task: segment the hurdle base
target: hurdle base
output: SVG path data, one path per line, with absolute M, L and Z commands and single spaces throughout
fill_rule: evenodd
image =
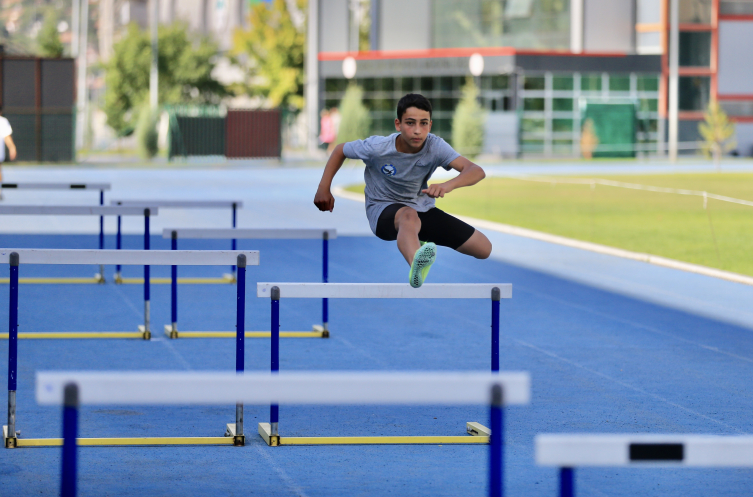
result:
M 350 437 L 284 437 L 277 435 L 272 435 L 270 423 L 258 423 L 258 430 L 259 434 L 269 446 L 296 445 L 420 445 L 438 445 L 489 444 L 491 430 L 476 422 L 468 422 L 466 427 L 469 436 L 370 436 L 360 437 L 356 436 Z
M 178 278 L 177 281 L 178 284 L 235 284 L 236 280 L 234 276 L 230 274 L 223 274 L 222 278 L 208 278 L 200 277 Z M 114 280 L 116 284 L 144 284 L 144 278 L 135 277 L 133 278 L 123 278 L 119 273 L 115 273 Z M 152 277 L 154 278 L 150 278 L 150 284 L 172 284 L 172 278 Z
M 144 333 L 134 332 L 20 332 L 17 339 L 135 339 L 144 339 Z M 0 339 L 9 339 L 8 333 L 0 333 Z
M 8 426 L 3 424 L 3 444 L 4 448 L 12 449 L 18 447 L 18 438 L 20 435 L 20 431 L 16 432 L 15 436 L 11 437 L 8 436 Z
M 164 332 L 166 336 L 172 339 L 183 338 L 236 338 L 236 332 L 232 331 L 179 331 L 173 330 L 172 325 L 164 325 Z M 325 338 L 329 336 L 328 331 L 326 335 L 319 331 L 315 330 L 313 331 L 283 331 L 278 335 L 282 338 Z M 266 331 L 245 331 L 245 338 L 271 338 L 271 333 Z
M 130 438 L 76 438 L 77 446 L 166 446 L 189 445 L 234 445 L 234 440 L 227 437 L 134 437 Z M 63 445 L 63 438 L 23 439 L 19 438 L 14 440 L 17 448 L 52 447 Z
M 329 330 L 325 328 L 321 325 L 313 325 L 312 330 L 314 332 L 316 332 L 320 333 L 322 338 L 329 338 L 330 336 Z
M 150 340 L 151 338 L 151 331 L 147 330 L 146 329 L 144 325 L 139 325 L 137 328 L 139 333 L 143 334 L 142 335 L 143 340 Z
M 94 278 L 96 283 L 100 284 L 104 284 L 106 283 L 106 279 L 103 273 L 95 273 Z
M 226 428 L 225 437 L 233 437 L 233 446 L 245 446 L 245 435 L 236 435 L 236 423 L 227 423 Z
M 94 277 L 89 278 L 71 277 L 37 277 L 19 278 L 19 284 L 99 284 L 104 282 L 98 279 L 99 274 Z M 10 282 L 9 278 L 0 278 L 0 284 L 6 284 Z

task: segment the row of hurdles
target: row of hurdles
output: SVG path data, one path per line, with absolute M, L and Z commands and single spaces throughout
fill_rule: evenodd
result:
M 487 489 L 490 497 L 504 496 L 504 406 L 530 404 L 530 376 L 523 372 L 494 373 L 442 372 L 423 373 L 309 372 L 231 375 L 226 373 L 144 372 L 37 372 L 36 399 L 41 405 L 63 405 L 61 496 L 75 497 L 77 484 L 77 446 L 83 444 L 77 438 L 79 405 L 201 405 L 285 403 L 319 405 L 488 405 L 490 410 L 490 427 Z M 575 469 L 580 467 L 693 468 L 753 468 L 753 436 L 724 436 L 668 434 L 538 434 L 534 442 L 537 465 L 559 468 L 559 497 L 575 496 Z

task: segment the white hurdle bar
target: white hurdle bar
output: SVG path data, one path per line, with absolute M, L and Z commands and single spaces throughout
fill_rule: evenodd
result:
M 119 221 L 123 215 L 144 215 L 144 249 L 149 251 L 149 221 L 151 216 L 158 215 L 158 208 L 154 206 L 136 207 L 108 206 L 40 205 L 0 205 L 0 215 L 100 215 L 100 228 L 99 249 L 104 250 L 104 239 L 103 216 L 117 215 Z M 105 283 L 104 266 L 100 264 L 100 273 L 94 278 L 98 283 Z M 38 281 L 50 282 L 55 281 L 51 278 L 45 278 Z M 145 266 L 145 273 L 149 272 Z
M 108 191 L 112 188 L 110 183 L 37 183 L 33 182 L 11 183 L 0 183 L 0 189 L 27 190 L 99 190 L 99 205 L 104 205 L 104 191 Z M 104 216 L 100 216 L 99 248 L 104 250 Z
M 142 207 L 156 206 L 163 208 L 194 209 L 210 209 L 214 208 L 224 209 L 231 208 L 231 216 L 232 228 L 236 228 L 237 224 L 237 209 L 243 208 L 243 202 L 239 200 L 168 200 L 162 199 L 142 200 L 112 200 L 111 205 L 123 206 Z M 116 248 L 120 249 L 122 244 L 121 225 L 121 220 L 118 216 L 117 226 Z M 115 277 L 117 283 L 122 281 L 120 274 L 121 269 L 118 265 Z M 236 240 L 232 239 L 231 250 L 237 250 Z M 231 266 L 231 274 L 235 276 L 235 266 Z
M 685 434 L 538 434 L 535 439 L 535 454 L 537 465 L 560 467 L 560 497 L 571 497 L 575 496 L 574 468 L 580 467 L 753 467 L 753 436 L 725 436 Z
M 126 265 L 170 265 L 174 264 L 197 265 L 225 265 L 235 261 L 239 269 L 236 302 L 236 373 L 242 373 L 245 368 L 245 283 L 246 265 L 259 265 L 259 251 L 185 251 L 93 250 L 49 249 L 0 249 L 0 263 L 8 263 L 10 268 L 8 385 L 8 422 L 5 440 L 5 447 L 15 447 L 17 438 L 15 427 L 15 417 L 18 352 L 18 314 L 19 306 L 18 281 L 20 264 L 87 264 L 92 263 L 109 264 L 118 263 Z M 145 278 L 144 326 L 140 337 L 147 340 L 151 338 L 149 323 L 150 310 L 149 293 L 149 279 Z M 73 338 L 84 338 L 87 333 L 68 333 Z M 242 418 L 242 406 L 236 414 Z
M 257 283 L 257 297 L 265 297 L 271 299 L 271 353 L 270 370 L 276 374 L 279 370 L 280 307 L 279 302 L 281 298 L 387 298 L 394 299 L 417 298 L 446 299 L 490 299 L 492 304 L 491 347 L 491 373 L 499 373 L 499 322 L 500 300 L 512 298 L 512 285 L 499 283 L 463 284 L 426 284 L 417 289 L 405 284 L 369 283 Z M 270 421 L 268 427 L 260 423 L 260 433 L 269 445 L 271 440 L 279 440 L 278 424 L 279 420 L 279 408 L 273 403 L 270 407 Z M 468 432 L 472 434 L 472 428 L 469 424 Z
M 150 405 L 169 404 L 173 405 L 254 404 L 280 403 L 329 405 L 350 404 L 375 405 L 489 405 L 493 431 L 491 436 L 489 464 L 489 495 L 495 497 L 503 496 L 503 447 L 504 443 L 503 410 L 504 405 L 526 404 L 530 403 L 530 376 L 525 372 L 490 374 L 466 372 L 374 373 L 341 371 L 337 372 L 300 372 L 279 374 L 247 373 L 243 375 L 220 373 L 153 372 L 147 373 L 121 372 L 38 372 L 36 386 L 37 401 L 44 405 L 63 405 L 63 435 L 62 494 L 75 494 L 77 445 L 85 445 L 87 440 L 78 438 L 78 405 Z M 234 445 L 243 445 L 242 419 L 240 424 L 228 424 L 226 435 L 241 439 Z
M 328 251 L 329 240 L 337 238 L 337 230 L 324 228 L 240 229 L 233 229 L 219 228 L 215 229 L 165 228 L 163 232 L 163 238 L 171 240 L 171 248 L 176 251 L 178 247 L 178 239 L 312 239 L 322 239 L 322 283 L 328 283 Z M 211 337 L 222 337 L 233 334 L 229 332 L 178 332 L 177 321 L 177 267 L 173 265 L 171 277 L 171 300 L 172 304 L 171 325 L 165 325 L 165 334 L 173 339 L 184 337 L 206 338 Z M 322 298 L 322 325 L 314 325 L 312 332 L 282 332 L 284 337 L 318 337 L 325 338 L 329 337 L 328 318 L 328 298 Z M 269 336 L 267 332 L 248 332 L 246 336 L 263 337 Z

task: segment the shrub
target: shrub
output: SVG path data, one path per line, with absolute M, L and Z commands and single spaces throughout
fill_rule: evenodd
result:
M 155 156 L 158 151 L 158 136 L 157 125 L 159 117 L 159 113 L 151 110 L 148 104 L 143 104 L 139 113 L 136 129 L 136 136 L 139 154 L 142 158 L 149 159 Z
M 351 84 L 347 89 L 339 107 L 341 118 L 338 134 L 336 138 L 336 143 L 343 143 L 366 138 L 370 135 L 371 118 L 367 109 L 362 102 L 363 90 L 355 84 Z
M 473 79 L 470 76 L 461 90 L 462 95 L 454 114 L 452 124 L 452 143 L 454 148 L 463 155 L 471 158 L 481 153 L 483 146 L 486 114 L 479 104 L 477 99 L 479 91 Z

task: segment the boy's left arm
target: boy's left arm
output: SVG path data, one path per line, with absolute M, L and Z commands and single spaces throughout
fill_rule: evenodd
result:
M 433 198 L 437 198 L 442 197 L 456 188 L 474 185 L 485 178 L 485 173 L 482 168 L 461 155 L 451 162 L 449 166 L 459 172 L 458 176 L 446 182 L 429 185 L 427 189 L 422 190 L 422 192 Z

